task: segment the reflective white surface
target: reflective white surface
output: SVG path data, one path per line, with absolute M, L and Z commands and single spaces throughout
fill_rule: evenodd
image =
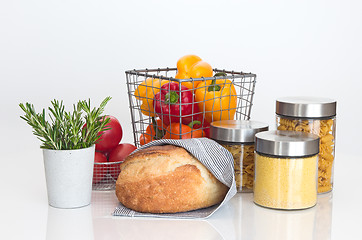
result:
M 238 194 L 224 207 L 209 219 L 205 220 L 171 220 L 151 218 L 138 218 L 114 217 L 110 215 L 118 203 L 113 191 L 95 192 L 94 190 L 91 205 L 83 208 L 75 209 L 57 209 L 49 206 L 48 210 L 46 234 L 47 239 L 154 239 L 258 239 L 291 239 L 295 240 L 322 239 L 330 239 L 331 235 L 332 213 L 332 194 L 330 193 L 319 196 L 317 206 L 306 210 L 294 211 L 284 211 L 268 209 L 255 205 L 252 201 L 252 193 Z
M 228 240 L 239 239 L 303 240 L 352 239 L 360 239 L 362 209 L 361 204 L 362 195 L 358 184 L 362 182 L 361 161 L 357 155 L 338 155 L 335 176 L 335 184 L 333 192 L 318 196 L 317 206 L 306 210 L 290 211 L 274 210 L 258 206 L 253 203 L 253 193 L 239 193 L 207 220 L 181 220 L 171 219 L 115 217 L 111 215 L 118 203 L 114 191 L 93 191 L 91 204 L 83 208 L 71 209 L 59 209 L 49 206 L 47 200 L 44 172 L 41 160 L 38 164 L 28 165 L 23 169 L 19 169 L 17 177 L 11 171 L 3 172 L 2 176 L 4 180 L 11 179 L 11 185 L 9 181 L 2 181 L 2 188 L 5 194 L 0 198 L 1 223 L 0 239 L 78 239 L 100 239 L 104 240 L 121 239 L 174 239 L 224 239 Z M 29 152 L 41 158 L 41 151 L 37 152 Z M 13 157 L 14 163 L 19 160 Z M 342 164 L 347 161 L 351 164 Z

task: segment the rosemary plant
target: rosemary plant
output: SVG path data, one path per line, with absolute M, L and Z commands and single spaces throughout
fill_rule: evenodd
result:
M 62 101 L 55 100 L 51 101 L 52 107 L 49 107 L 49 122 L 46 118 L 46 113 L 44 108 L 41 113 L 36 113 L 34 106 L 31 103 L 19 104 L 20 108 L 25 112 L 25 116 L 19 116 L 28 123 L 33 129 L 33 133 L 42 143 L 41 148 L 59 150 L 67 150 L 85 148 L 89 147 L 96 143 L 100 137 L 99 132 L 108 130 L 110 128 L 105 125 L 110 121 L 105 116 L 101 117 L 105 107 L 111 97 L 106 97 L 101 103 L 99 108 L 91 108 L 90 98 L 88 101 L 78 101 L 78 103 L 73 105 L 73 112 L 66 112 Z

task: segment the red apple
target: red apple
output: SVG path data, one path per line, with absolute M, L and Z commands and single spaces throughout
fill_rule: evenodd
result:
M 98 183 L 104 178 L 107 173 L 107 165 L 101 164 L 96 164 L 99 163 L 105 163 L 107 162 L 107 158 L 106 157 L 103 153 L 99 152 L 95 152 L 95 158 L 94 162 L 95 162 L 94 166 L 93 175 L 93 184 Z
M 127 143 L 122 143 L 124 144 L 120 144 L 113 149 L 109 154 L 108 162 L 120 162 L 116 164 L 112 164 L 112 167 L 109 168 L 112 178 L 116 180 L 117 179 L 120 172 L 120 165 L 130 153 L 137 149 L 134 145 Z

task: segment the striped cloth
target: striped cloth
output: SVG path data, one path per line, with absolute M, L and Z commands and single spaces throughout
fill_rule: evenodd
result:
M 208 168 L 211 173 L 221 182 L 230 188 L 223 201 L 219 204 L 207 208 L 186 212 L 167 214 L 160 214 L 142 213 L 131 210 L 127 208 L 120 203 L 113 212 L 113 216 L 148 217 L 173 218 L 205 218 L 209 217 L 229 200 L 237 193 L 234 173 L 233 158 L 230 152 L 213 140 L 206 138 L 195 138 L 191 139 L 178 140 L 166 139 L 153 141 L 141 147 L 134 151 L 135 152 L 148 147 L 159 145 L 164 145 L 168 144 L 182 147 L 185 149 L 195 157 L 204 165 Z

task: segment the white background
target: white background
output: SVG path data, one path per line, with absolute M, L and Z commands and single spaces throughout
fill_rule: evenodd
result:
M 42 205 L 46 196 L 42 158 L 38 140 L 32 135 L 30 127 L 19 117 L 22 113 L 17 105 L 21 102 L 29 102 L 34 104 L 38 110 L 49 106 L 51 99 L 62 99 L 69 107 L 78 100 L 90 98 L 96 106 L 108 95 L 113 98 L 106 108 L 106 113 L 118 117 L 124 129 L 123 142 L 133 142 L 124 71 L 131 69 L 166 67 L 175 67 L 177 59 L 186 54 L 196 54 L 215 67 L 257 73 L 257 82 L 252 111 L 252 119 L 269 123 L 273 129 L 275 118 L 275 98 L 298 95 L 327 97 L 337 99 L 337 137 L 335 179 L 349 177 L 356 188 L 350 189 L 360 191 L 359 183 L 354 182 L 358 177 L 350 174 L 348 169 L 340 167 L 346 165 L 353 169 L 362 169 L 359 157 L 353 157 L 354 161 L 339 156 L 357 155 L 362 147 L 360 143 L 362 111 L 361 107 L 362 95 L 362 3 L 356 0 L 334 1 L 206 1 L 186 0 L 168 1 L 164 0 L 144 1 L 37 1 L 1 0 L 0 5 L 0 100 L 1 164 L 0 171 L 2 196 L 1 203 L 1 213 L 18 202 L 18 211 L 26 207 L 24 201 L 29 198 Z M 29 221 L 30 216 L 20 218 L 10 214 L 8 221 Z M 11 196 L 23 191 L 24 199 L 15 199 Z M 344 231 L 335 229 L 335 236 Z M 28 228 L 30 236 L 33 230 Z

